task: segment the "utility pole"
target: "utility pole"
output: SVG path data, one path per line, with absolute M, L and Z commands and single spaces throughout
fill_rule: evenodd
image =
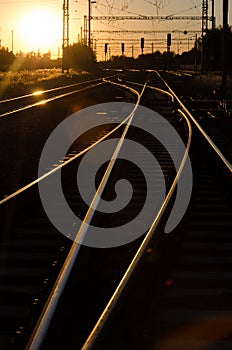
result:
M 203 0 L 202 3 L 202 44 L 201 61 L 201 71 L 202 73 L 205 68 L 206 52 L 205 41 L 205 36 L 208 31 L 208 0 Z
M 83 44 L 83 29 L 81 26 L 80 31 L 80 43 Z
M 198 47 L 197 49 L 198 41 L 197 43 L 198 39 L 198 36 L 196 32 L 195 37 L 195 59 L 194 63 L 195 71 L 197 70 L 197 57 Z
M 228 36 L 228 9 L 229 5 L 228 4 L 228 0 L 223 0 L 223 22 L 222 41 L 222 89 L 225 90 L 226 90 L 227 86 L 227 56 Z
M 11 33 L 12 39 L 12 54 L 14 51 L 14 32 L 12 29 Z
M 84 19 L 84 45 L 87 45 L 87 17 L 85 14 Z
M 215 29 L 215 4 L 214 0 L 212 0 L 212 31 L 216 30 Z
M 64 0 L 63 5 L 63 34 L 62 53 L 62 72 L 64 75 L 64 71 L 67 70 L 67 73 L 69 69 L 67 59 L 67 50 L 69 46 L 69 0 Z
M 210 54 L 210 59 L 211 69 L 214 69 L 215 65 L 215 34 L 215 5 L 214 0 L 212 0 L 212 31 L 212 38 Z
M 88 0 L 88 18 L 89 16 L 88 21 L 88 45 L 90 49 L 91 46 L 91 28 L 92 12 L 92 4 L 95 3 L 96 3 L 96 1 Z
M 88 27 L 88 45 L 90 49 L 91 46 L 91 0 L 88 0 L 88 12 L 89 16 Z

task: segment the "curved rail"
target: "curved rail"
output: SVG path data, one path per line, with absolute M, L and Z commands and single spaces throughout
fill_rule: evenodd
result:
M 187 161 L 188 154 L 191 142 L 192 134 L 192 127 L 189 118 L 193 121 L 195 125 L 200 127 L 199 129 L 203 135 L 211 145 L 222 160 L 220 153 L 224 159 L 224 157 L 214 144 L 220 155 L 212 145 L 213 142 L 204 131 L 173 91 L 169 88 L 169 92 L 152 86 L 129 82 L 127 83 L 143 86 L 143 90 L 140 94 L 135 90 L 125 85 L 114 82 L 104 79 L 104 82 L 123 88 L 126 88 L 138 96 L 137 106 L 139 104 L 141 97 L 146 87 L 150 88 L 166 95 L 172 98 L 172 101 L 177 100 L 181 108 L 177 111 L 186 121 L 189 133 L 185 152 L 175 178 L 171 187 L 159 212 L 136 254 L 106 307 L 88 338 L 82 348 L 82 350 L 92 349 L 94 342 L 109 316 L 112 309 L 116 303 L 141 257 L 146 249 L 148 244 L 156 229 L 171 199 Z M 32 337 L 28 345 L 27 350 L 39 349 L 39 347 L 42 342 L 50 321 L 55 310 L 58 301 L 77 255 L 80 247 L 77 243 L 78 238 L 85 234 L 86 225 L 90 222 L 92 213 L 91 207 L 97 206 L 95 201 L 101 194 L 108 178 L 107 171 L 111 171 L 120 148 L 123 141 L 118 144 L 113 156 L 100 185 L 96 194 L 90 206 L 90 209 L 87 213 L 82 226 L 77 234 L 76 240 L 73 244 L 68 257 L 59 276 L 52 295 L 51 296 L 45 307 L 44 313 L 40 320 L 35 332 Z M 122 137 L 125 138 L 135 111 L 134 109 L 124 121 L 108 134 L 80 153 L 82 154 L 103 140 L 111 134 L 123 124 L 127 123 Z M 80 154 L 78 154 L 66 162 L 68 163 L 80 156 Z M 231 165 L 227 164 L 223 161 L 227 167 L 231 172 Z M 56 168 L 44 176 L 48 176 L 52 172 L 58 170 Z M 160 75 L 160 77 L 168 88 L 169 87 Z M 58 167 L 60 168 L 66 164 L 62 164 Z
M 86 153 L 114 133 L 124 124 L 128 122 L 131 116 L 129 116 L 126 118 L 119 124 L 109 132 L 98 140 L 94 142 L 94 143 L 83 150 L 76 154 L 72 157 L 64 162 L 60 164 L 53 169 L 47 172 L 42 176 L 16 191 L 8 196 L 7 196 L 0 200 L 0 205 L 1 205 L 15 197 L 21 193 L 27 190 L 46 178 L 62 168 L 75 160 L 79 157 Z M 118 85 L 119 87 L 127 89 L 139 97 L 139 93 L 135 90 L 125 85 L 119 84 L 109 81 L 105 80 L 102 84 L 105 83 L 109 83 L 113 85 Z M 99 86 L 99 84 L 98 84 L 93 87 L 95 87 Z
M 168 89 L 173 95 L 183 110 L 189 117 L 201 133 L 221 160 L 230 172 L 232 172 L 232 166 L 228 160 L 225 157 L 213 141 L 203 129 L 200 125 L 188 110 L 181 100 L 178 97 L 168 84 L 163 78 L 158 71 L 155 71 L 156 73 L 160 78 L 166 86 Z
M 88 89 L 102 85 L 106 82 L 103 81 L 101 82 L 96 84 L 92 84 L 88 86 L 81 89 L 76 90 L 59 95 L 43 100 L 25 106 L 9 111 L 2 114 L 0 114 L 0 118 L 8 116 L 19 112 L 23 111 L 46 104 L 47 103 L 52 102 L 59 99 L 64 98 L 71 95 L 81 92 Z
M 61 296 L 79 251 L 81 245 L 77 243 L 79 239 L 83 237 L 87 231 L 87 227 L 94 213 L 92 208 L 95 208 L 99 197 L 104 190 L 108 179 L 110 175 L 117 157 L 132 120 L 135 112 L 139 105 L 142 96 L 146 87 L 147 81 L 144 85 L 141 93 L 125 85 L 117 83 L 104 79 L 104 82 L 126 89 L 137 95 L 137 102 L 130 114 L 123 122 L 119 124 L 120 126 L 126 123 L 125 128 L 111 159 L 93 199 L 88 211 L 87 212 L 80 228 L 73 243 L 67 258 L 64 263 L 53 289 L 44 308 L 44 309 L 26 348 L 28 350 L 34 350 L 39 349 L 47 332 L 50 323 L 54 314 L 58 302 Z M 90 147 L 95 147 L 96 143 Z M 120 127 L 116 127 L 114 131 Z
M 176 175 L 171 187 L 166 197 L 162 206 L 159 211 L 143 241 L 124 275 L 121 280 L 114 293 L 97 322 L 82 348 L 82 350 L 87 350 L 91 349 L 102 328 L 107 320 L 113 308 L 117 302 L 125 287 L 139 261 L 141 257 L 144 253 L 146 249 L 148 244 L 165 212 L 166 209 L 171 199 L 187 161 L 192 137 L 192 128 L 190 123 L 186 115 L 180 110 L 177 110 L 186 121 L 189 133 L 188 135 L 188 139 L 184 155 L 179 168 Z
M 42 90 L 36 91 L 33 93 L 28 94 L 6 99 L 0 100 L 0 104 L 8 103 L 13 101 L 20 100 L 25 98 L 32 97 L 39 95 L 46 94 L 44 93 L 52 92 L 56 91 L 63 90 L 73 87 L 89 83 L 93 83 L 97 81 L 100 81 L 104 78 L 100 78 L 96 79 L 93 79 L 77 83 L 61 86 L 58 87 L 45 90 Z M 105 77 L 109 79 L 115 76 L 114 74 L 113 76 Z
M 153 89 L 170 97 L 171 93 L 165 91 L 160 89 L 148 86 L 147 83 L 144 85 L 135 83 L 137 85 L 143 86 L 142 92 L 140 93 L 134 89 L 124 84 L 120 84 L 109 80 L 105 78 L 102 83 L 108 83 L 130 91 L 137 96 L 137 102 L 135 107 L 127 118 L 119 124 L 119 125 L 89 147 L 77 154 L 64 163 L 53 169 L 29 185 L 30 187 L 72 161 L 95 146 L 106 138 L 124 124 L 127 123 L 123 132 L 122 138 L 119 142 L 116 148 L 111 161 L 108 166 L 108 167 L 91 205 L 90 209 L 87 213 L 82 226 L 77 234 L 76 239 L 65 262 L 48 301 L 45 306 L 42 315 L 28 344 L 26 349 L 30 350 L 39 349 L 48 328 L 60 296 L 62 292 L 77 255 L 80 247 L 77 243 L 77 240 L 85 234 L 86 226 L 91 219 L 93 213 L 91 207 L 96 207 L 96 199 L 100 197 L 112 169 L 118 153 L 128 130 L 136 109 L 138 107 L 141 98 L 146 87 Z M 117 300 L 135 267 L 137 264 L 157 226 L 162 217 L 176 187 L 179 178 L 185 165 L 191 140 L 191 125 L 187 121 L 189 129 L 189 137 L 187 147 L 182 161 L 174 182 L 160 210 L 142 244 L 136 254 L 121 282 L 116 291 L 113 297 L 113 303 L 110 307 L 106 309 L 107 314 L 106 319 L 108 316 L 109 308 L 111 308 Z M 28 186 L 25 188 L 20 190 L 3 200 L 3 202 L 9 199 L 28 188 Z M 186 117 L 183 112 L 179 110 L 179 112 L 186 120 Z M 100 321 L 100 328 L 103 325 Z M 100 329 L 97 326 L 97 331 Z M 103 323 L 106 320 L 105 317 Z
M 167 96 L 171 99 L 172 102 L 176 101 L 175 100 L 174 96 L 169 92 L 165 90 L 161 89 L 160 88 L 148 85 L 147 84 L 147 88 L 157 91 L 157 92 Z M 143 85 L 142 84 L 131 81 L 125 81 L 128 83 L 133 84 L 139 86 Z

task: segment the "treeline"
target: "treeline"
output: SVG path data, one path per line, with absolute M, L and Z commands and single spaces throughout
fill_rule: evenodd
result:
M 184 52 L 181 54 L 177 54 L 174 52 L 163 52 L 157 51 L 152 54 L 144 54 L 135 59 L 130 57 L 122 56 L 112 56 L 109 61 L 100 63 L 102 67 L 111 68 L 133 68 L 142 69 L 140 68 L 149 69 L 178 69 L 184 66 L 199 67 L 202 63 L 202 68 L 205 70 L 221 70 L 222 64 L 222 28 L 217 28 L 212 32 L 210 29 L 204 38 L 204 55 L 202 55 L 202 39 L 200 38 L 196 41 L 194 47 L 189 51 Z M 227 34 L 227 47 L 226 54 L 228 70 L 232 71 L 232 32 L 230 27 Z
M 219 70 L 221 69 L 222 57 L 222 28 L 220 27 L 213 31 L 212 30 L 207 33 L 205 37 L 205 55 L 203 63 L 205 69 L 214 70 Z M 227 33 L 227 40 L 226 55 L 227 65 L 229 70 L 232 71 L 232 32 L 231 27 L 229 27 Z
M 8 48 L 6 48 L 2 47 L 1 49 L 0 47 L 0 69 L 1 71 L 5 71 L 9 70 L 9 68 L 13 63 L 14 62 L 16 57 L 15 56 L 12 52 L 9 52 Z
M 85 71 L 92 72 L 96 71 L 97 67 L 96 59 L 96 55 L 94 51 L 86 45 L 83 45 L 78 43 L 74 43 L 74 44 L 69 46 L 65 51 L 64 54 L 66 58 L 65 61 L 65 65 L 70 68 L 72 68 L 76 70 L 80 69 Z
M 43 54 L 39 52 L 30 52 L 26 54 L 20 52 L 15 55 L 6 48 L 2 47 L 0 50 L 0 71 L 17 70 L 32 70 L 39 69 L 60 68 L 62 65 L 62 58 L 55 59 L 51 59 L 51 54 L 50 52 Z M 92 71 L 96 69 L 96 56 L 92 49 L 84 45 L 78 44 L 74 44 L 65 50 L 65 55 L 66 59 L 65 61 L 66 67 L 75 69 L 80 70 Z
M 191 51 L 182 53 L 181 55 L 177 55 L 173 52 L 163 52 L 157 51 L 152 54 L 146 54 L 140 55 L 137 59 L 133 58 L 124 56 L 112 56 L 110 60 L 106 62 L 102 62 L 101 65 L 102 68 L 107 68 L 142 69 L 177 69 L 184 65 L 189 65 L 198 67 L 201 62 L 201 51 L 193 49 Z
M 20 52 L 15 55 L 6 48 L 2 47 L 0 50 L 0 71 L 7 71 L 12 70 L 10 71 L 26 70 L 24 69 L 31 70 L 41 69 L 58 68 L 61 66 L 61 59 L 52 60 L 50 52 L 44 54 L 32 52 L 25 54 Z
M 112 56 L 109 61 L 99 63 L 100 67 L 113 68 L 164 69 L 180 69 L 183 65 L 199 67 L 202 63 L 203 69 L 212 70 L 220 70 L 222 65 L 222 28 L 218 28 L 213 31 L 209 31 L 204 38 L 203 46 L 201 38 L 196 41 L 194 48 L 187 52 L 184 52 L 180 55 L 173 52 L 163 52 L 157 51 L 152 54 L 141 55 L 136 59 L 124 56 Z M 0 50 L 0 70 L 4 71 L 11 70 L 21 70 L 26 69 L 30 70 L 46 68 L 60 68 L 62 65 L 62 58 L 52 60 L 50 52 L 43 54 L 32 52 L 25 54 L 20 52 L 15 55 L 6 48 L 2 47 Z M 64 53 L 65 59 L 65 64 L 66 68 L 71 68 L 78 70 L 95 71 L 98 66 L 94 51 L 85 45 L 75 43 L 67 48 Z M 227 34 L 227 67 L 232 72 L 232 32 L 230 27 Z M 202 55 L 202 45 L 204 49 L 204 55 Z

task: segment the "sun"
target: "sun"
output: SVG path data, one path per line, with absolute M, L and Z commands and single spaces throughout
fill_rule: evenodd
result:
M 53 50 L 61 45 L 62 31 L 62 23 L 60 19 L 56 13 L 45 9 L 35 9 L 22 16 L 19 22 L 19 34 L 23 48 L 22 46 L 22 51 L 37 51 L 46 52 L 49 50 Z

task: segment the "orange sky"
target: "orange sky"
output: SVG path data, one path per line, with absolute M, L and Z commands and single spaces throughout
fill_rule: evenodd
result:
M 2 46 L 12 48 L 12 29 L 14 38 L 13 43 L 14 52 L 22 50 L 23 52 L 36 51 L 46 52 L 50 49 L 54 58 L 58 55 L 58 47 L 61 53 L 62 39 L 62 10 L 63 0 L 26 0 L 22 1 L 10 0 L 0 0 L 0 37 Z M 161 1 L 149 0 L 101 0 L 92 5 L 92 14 L 96 16 L 99 15 L 128 15 L 133 14 L 156 15 L 201 15 L 201 1 L 195 0 L 165 0 Z M 93 33 L 94 37 L 94 42 L 99 59 L 102 59 L 104 42 L 109 42 L 112 54 L 120 54 L 120 42 L 125 41 L 125 55 L 131 55 L 131 47 L 133 44 L 135 56 L 140 53 L 139 47 L 141 35 L 145 37 L 145 53 L 151 51 L 153 41 L 153 49 L 165 50 L 166 33 L 149 35 L 139 34 L 115 35 L 114 39 L 118 38 L 118 42 L 114 41 L 110 42 L 112 38 L 112 34 L 103 33 L 99 34 Z M 187 21 L 155 21 L 151 22 L 143 21 L 122 21 L 107 23 L 108 22 L 92 21 L 92 29 L 102 29 L 106 30 L 123 29 L 141 29 L 170 31 L 176 29 L 183 30 L 201 30 L 201 23 L 197 21 L 185 22 Z M 80 32 L 80 27 L 83 27 L 83 16 L 87 14 L 88 4 L 88 0 L 70 0 L 70 42 L 76 41 Z M 187 45 L 191 46 L 194 42 L 195 34 L 191 33 L 186 36 L 182 34 L 173 34 L 173 41 L 172 50 L 181 52 L 187 49 Z M 222 0 L 215 0 L 215 12 L 217 19 L 217 24 L 221 24 Z M 232 18 L 230 9 L 230 23 Z M 155 4 L 159 3 L 159 9 Z

